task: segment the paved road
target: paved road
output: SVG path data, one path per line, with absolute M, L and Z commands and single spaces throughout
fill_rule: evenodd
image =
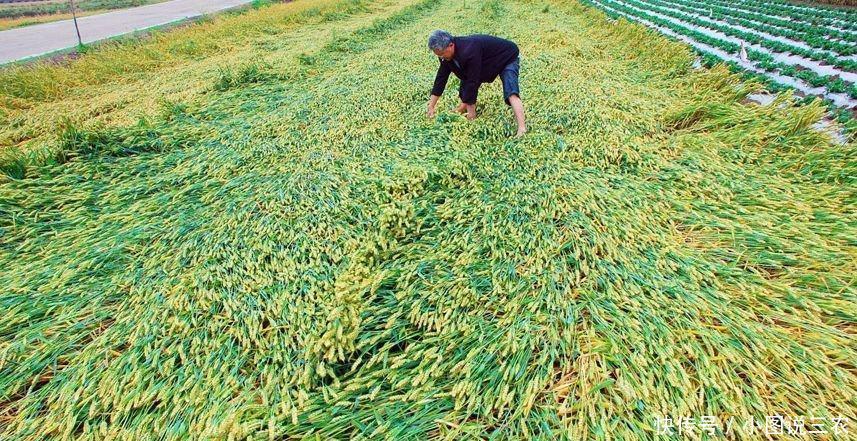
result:
M 247 3 L 252 0 L 172 0 L 170 1 L 78 18 L 78 22 L 83 43 L 87 43 L 187 18 L 194 17 Z M 0 64 L 77 46 L 77 38 L 72 19 L 0 31 Z

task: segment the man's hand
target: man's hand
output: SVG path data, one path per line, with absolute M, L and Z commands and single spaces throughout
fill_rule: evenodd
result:
M 433 95 L 431 95 L 427 106 L 427 117 L 432 119 L 435 115 L 436 111 L 436 105 L 439 99 L 439 96 Z
M 456 113 L 460 113 L 461 114 L 466 112 L 467 111 L 466 108 L 467 105 L 465 103 L 461 102 L 456 108 L 455 111 Z

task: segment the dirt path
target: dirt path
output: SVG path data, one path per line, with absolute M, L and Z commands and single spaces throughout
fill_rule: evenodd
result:
M 81 36 L 84 44 L 123 34 L 217 11 L 248 3 L 250 0 L 174 0 L 170 1 L 80 18 L 78 20 Z M 0 64 L 40 55 L 75 46 L 78 42 L 72 20 L 63 20 L 4 31 L 0 32 Z

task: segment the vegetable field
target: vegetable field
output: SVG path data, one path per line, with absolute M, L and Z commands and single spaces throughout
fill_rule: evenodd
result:
M 857 9 L 841 9 L 794 4 L 781 0 L 752 1 L 642 0 L 584 0 L 589 4 L 601 8 L 611 17 L 628 19 L 657 29 L 673 38 L 690 43 L 701 54 L 705 65 L 727 62 L 737 71 L 744 71 L 751 77 L 767 83 L 769 89 L 775 91 L 793 89 L 802 94 L 822 97 L 842 122 L 848 121 L 857 107 Z M 747 56 L 741 57 L 742 44 Z
M 708 439 L 762 439 L 763 428 L 742 423 L 772 415 L 819 420 L 829 439 L 847 439 L 857 431 L 857 182 L 857 142 L 837 144 L 813 127 L 829 109 L 819 100 L 794 103 L 788 90 L 769 105 L 746 103 L 746 97 L 764 86 L 720 65 L 696 70 L 693 48 L 579 2 L 559 0 L 301 0 L 223 16 L 143 40 L 109 44 L 64 64 L 17 65 L 0 73 L 0 440 L 70 439 L 596 439 L 601 440 Z M 498 82 L 482 86 L 474 122 L 454 113 L 457 83 L 450 84 L 433 121 L 424 112 L 437 61 L 424 42 L 435 27 L 457 34 L 490 33 L 514 40 L 521 49 L 521 87 L 530 133 L 513 140 L 513 121 Z M 833 54 L 844 64 L 851 44 L 847 18 L 821 15 L 843 34 L 836 40 L 801 37 L 814 54 Z M 692 434 L 658 435 L 663 417 L 720 420 L 712 435 L 698 425 Z M 592 0 L 630 15 L 641 1 Z M 820 439 L 803 431 L 792 439 Z

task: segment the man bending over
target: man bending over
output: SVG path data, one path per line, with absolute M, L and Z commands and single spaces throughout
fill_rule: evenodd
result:
M 439 57 L 440 63 L 429 100 L 427 114 L 430 118 L 434 116 L 436 104 L 444 90 L 450 73 L 454 73 L 461 81 L 459 93 L 460 103 L 456 110 L 459 114 L 466 112 L 467 119 L 473 120 L 476 116 L 476 101 L 480 84 L 492 82 L 499 76 L 502 80 L 505 103 L 512 107 L 517 125 L 516 137 L 523 135 L 527 131 L 518 82 L 519 66 L 519 50 L 515 42 L 488 35 L 475 35 L 455 37 L 443 30 L 435 30 L 429 36 L 428 47 Z

